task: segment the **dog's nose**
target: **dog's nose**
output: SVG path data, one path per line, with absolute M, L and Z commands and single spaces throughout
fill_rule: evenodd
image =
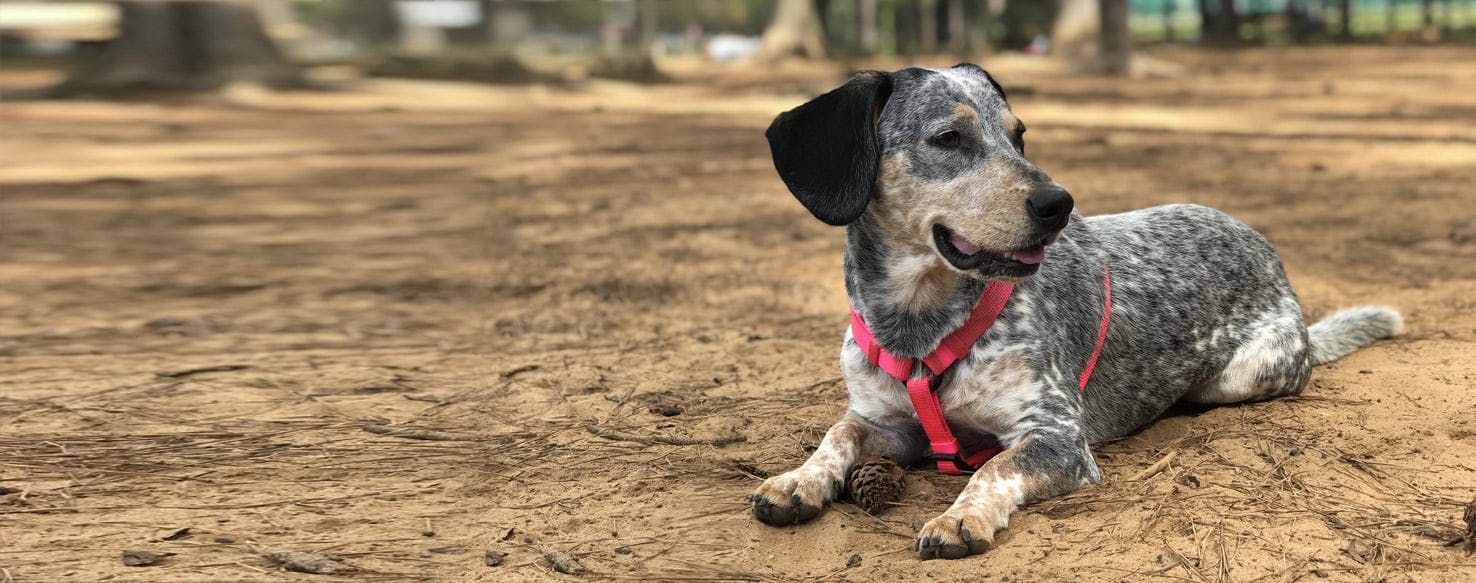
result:
M 1061 186 L 1054 184 L 1048 184 L 1036 188 L 1027 199 L 1027 209 L 1032 219 L 1038 226 L 1049 229 L 1057 230 L 1064 228 L 1074 207 L 1074 201 L 1070 194 Z

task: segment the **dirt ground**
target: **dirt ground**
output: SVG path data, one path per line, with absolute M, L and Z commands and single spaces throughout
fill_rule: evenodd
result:
M 374 80 L 337 92 L 264 93 L 241 88 L 208 98 L 110 103 L 7 101 L 0 109 L 0 518 L 0 581 L 564 580 L 542 558 L 546 548 L 577 556 L 590 580 L 903 580 L 1472 581 L 1476 559 L 1459 548 L 1462 509 L 1476 494 L 1476 48 L 1332 48 L 1159 55 L 1191 66 L 1183 76 L 1125 82 L 1071 75 L 1048 63 L 1012 56 L 988 61 L 1029 127 L 1030 157 L 1070 189 L 1088 215 L 1185 200 L 1220 207 L 1265 233 L 1279 249 L 1310 318 L 1361 303 L 1390 303 L 1405 311 L 1408 333 L 1319 369 L 1303 397 L 1178 414 L 1096 452 L 1104 483 L 1024 508 L 985 556 L 920 563 L 909 550 L 916 527 L 945 509 L 967 478 L 911 472 L 904 502 L 874 517 L 844 503 L 800 528 L 768 528 L 751 519 L 744 498 L 763 476 L 796 467 L 846 406 L 834 355 L 847 318 L 840 274 L 841 232 L 811 220 L 775 177 L 761 133 L 774 114 L 839 81 L 842 68 L 685 74 L 686 82 L 645 88 L 603 81 L 562 88 Z M 271 548 L 316 553 L 358 568 L 337 576 L 287 573 L 263 557 Z M 724 446 L 640 443 L 651 438 L 744 439 Z M 123 566 L 123 552 L 174 553 L 152 566 Z M 1166 471 L 1136 482 L 1130 476 L 1171 455 Z M 13 70 L 0 80 L 36 82 L 36 74 Z M 507 554 L 501 566 L 487 566 L 487 550 Z

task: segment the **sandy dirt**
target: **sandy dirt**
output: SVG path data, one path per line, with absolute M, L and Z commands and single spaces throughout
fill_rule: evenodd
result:
M 1459 548 L 1462 508 L 1476 496 L 1476 56 L 1476 49 L 1336 48 L 1161 55 L 1192 66 L 1184 77 L 1126 82 L 1078 76 L 1016 56 L 989 61 L 1029 128 L 1030 157 L 1070 189 L 1088 215 L 1185 200 L 1222 208 L 1264 232 L 1279 249 L 1310 318 L 1350 304 L 1389 303 L 1405 311 L 1408 333 L 1318 369 L 1303 397 L 1245 406 L 1177 412 L 1134 436 L 1097 449 L 1103 484 L 1023 508 L 985 556 L 920 563 L 910 550 L 916 527 L 945 509 L 967 478 L 912 471 L 903 503 L 872 517 L 845 503 L 800 528 L 770 528 L 751 520 L 745 498 L 763 476 L 796 467 L 846 406 L 835 354 L 847 318 L 840 274 L 841 231 L 813 222 L 777 180 L 760 134 L 772 116 L 840 80 L 839 68 L 715 75 L 649 88 L 599 81 L 572 88 L 373 80 L 339 92 L 265 93 L 239 88 L 211 98 L 129 102 L 6 102 L 0 109 L 0 512 L 0 581 L 539 581 L 574 578 L 550 570 L 545 549 L 576 557 L 590 580 L 897 580 L 1472 581 L 1476 559 Z M 330 576 L 284 572 L 265 556 L 279 550 L 314 553 L 358 569 Z M 125 551 L 172 553 L 150 566 L 124 566 Z M 723 446 L 641 443 L 656 438 L 719 440 L 744 438 Z M 1141 481 L 1127 479 L 1168 455 L 1166 470 Z

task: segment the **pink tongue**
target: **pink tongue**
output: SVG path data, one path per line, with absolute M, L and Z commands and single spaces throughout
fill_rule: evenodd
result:
M 962 236 L 957 233 L 952 233 L 949 240 L 954 247 L 965 255 L 972 255 L 979 252 L 980 248 L 975 245 Z
M 1039 246 L 1028 249 L 1011 252 L 1010 258 L 1025 264 L 1039 264 L 1043 262 L 1045 255 L 1045 251 L 1043 246 Z

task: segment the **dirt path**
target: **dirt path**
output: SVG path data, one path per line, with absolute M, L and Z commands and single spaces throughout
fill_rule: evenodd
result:
M 0 109 L 0 493 L 0 581 L 394 580 L 541 581 L 557 577 L 540 557 L 544 547 L 575 555 L 597 580 L 928 580 L 1472 581 L 1476 560 L 1447 545 L 1476 489 L 1476 77 L 1473 49 L 1331 48 L 1227 54 L 1172 53 L 1201 72 L 1183 78 L 1121 82 L 1065 76 L 1019 58 L 990 63 L 1030 127 L 1031 155 L 1095 214 L 1185 200 L 1220 207 L 1266 233 L 1279 249 L 1311 318 L 1355 303 L 1393 303 L 1407 314 L 1408 334 L 1319 369 L 1305 397 L 1172 417 L 1098 451 L 1104 484 L 1024 509 L 985 557 L 919 564 L 909 550 L 914 529 L 948 505 L 965 479 L 914 471 L 904 503 L 874 518 L 847 504 L 800 528 L 765 528 L 749 518 L 744 498 L 763 475 L 795 467 L 845 406 L 833 355 L 845 322 L 838 231 L 811 221 L 775 178 L 760 134 L 772 116 L 832 80 L 802 75 L 789 84 L 688 83 L 649 88 L 603 83 L 576 90 L 378 81 L 348 92 L 257 95 L 165 103 L 15 102 Z M 362 570 L 334 577 L 281 572 L 261 555 L 265 546 L 320 553 Z M 652 445 L 593 436 L 589 425 L 644 436 L 747 439 L 732 445 Z M 123 567 L 124 550 L 176 553 L 153 567 Z M 1166 471 L 1139 483 L 1126 479 L 1169 454 Z M 508 554 L 501 566 L 484 565 L 486 550 Z

